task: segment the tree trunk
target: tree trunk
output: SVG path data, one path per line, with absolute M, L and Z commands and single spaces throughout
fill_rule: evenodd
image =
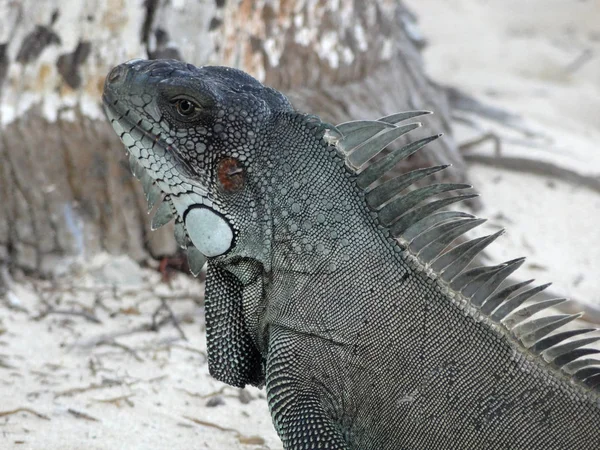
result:
M 126 167 L 122 146 L 105 121 L 99 104 L 104 77 L 111 67 L 130 58 L 180 58 L 197 65 L 214 64 L 236 66 L 288 94 L 298 109 L 317 114 L 333 123 L 359 118 L 374 118 L 405 109 L 431 109 L 437 114 L 427 121 L 430 130 L 449 132 L 449 110 L 444 92 L 426 78 L 419 52 L 422 41 L 416 33 L 414 19 L 399 0 L 278 1 L 226 0 L 117 0 L 93 1 L 25 0 L 0 3 L 0 260 L 42 275 L 54 274 L 100 251 L 126 253 L 138 260 L 150 255 L 169 254 L 176 250 L 169 227 L 150 233 L 141 189 Z M 453 162 L 453 179 L 464 179 L 463 161 L 448 133 L 424 154 L 430 162 Z

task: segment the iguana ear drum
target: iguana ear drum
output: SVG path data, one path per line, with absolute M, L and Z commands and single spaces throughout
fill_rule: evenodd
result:
M 245 171 L 240 161 L 234 158 L 226 158 L 217 163 L 217 178 L 219 186 L 223 192 L 230 193 L 237 192 L 243 188 L 245 180 Z
M 231 227 L 228 222 L 224 217 L 210 209 L 205 207 L 197 207 L 188 211 L 185 217 L 185 225 L 189 236 L 194 246 L 203 254 L 208 257 L 213 257 L 221 255 L 225 253 L 232 247 L 234 235 Z

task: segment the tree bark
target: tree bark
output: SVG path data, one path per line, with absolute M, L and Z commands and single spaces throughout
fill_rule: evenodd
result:
M 208 64 L 230 65 L 247 71 L 260 80 L 288 94 L 298 109 L 317 114 L 333 123 L 359 118 L 374 118 L 400 110 L 429 109 L 437 113 L 426 123 L 433 132 L 449 132 L 449 109 L 444 91 L 426 77 L 419 51 L 422 44 L 412 16 L 399 0 L 276 1 L 228 0 L 120 0 L 88 1 L 68 0 L 25 0 L 2 2 L 0 12 L 0 260 L 41 275 L 55 274 L 100 251 L 126 253 L 138 260 L 176 251 L 170 228 L 150 233 L 141 189 L 126 167 L 122 146 L 105 121 L 99 104 L 104 77 L 111 67 L 130 58 L 180 58 L 197 65 Z M 464 164 L 449 133 L 419 157 L 435 163 L 452 162 L 456 168 L 449 176 L 455 180 L 464 179 Z M 411 164 L 421 165 L 425 162 L 416 158 Z

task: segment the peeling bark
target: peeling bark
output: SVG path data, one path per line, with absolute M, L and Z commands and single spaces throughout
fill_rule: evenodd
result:
M 113 65 L 132 58 L 180 58 L 197 65 L 218 64 L 238 67 L 288 94 L 298 109 L 312 112 L 335 124 L 353 118 L 374 118 L 404 109 L 431 109 L 437 113 L 426 124 L 435 132 L 449 131 L 449 110 L 444 91 L 425 77 L 419 51 L 423 43 L 414 26 L 414 19 L 399 0 L 354 1 L 252 0 L 160 0 L 48 1 L 24 0 L 0 4 L 0 260 L 44 276 L 67 269 L 70 263 L 89 257 L 99 251 L 126 253 L 139 260 L 149 255 L 167 255 L 176 249 L 169 227 L 150 233 L 143 194 L 126 167 L 122 147 L 104 119 L 99 105 L 104 76 Z M 463 162 L 450 135 L 440 140 L 411 164 L 452 162 L 455 166 L 454 179 L 464 179 Z

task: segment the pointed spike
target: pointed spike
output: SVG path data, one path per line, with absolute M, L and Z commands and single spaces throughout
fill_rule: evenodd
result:
M 581 369 L 585 368 L 589 366 L 600 366 L 600 359 L 592 358 L 585 358 L 583 359 L 579 359 L 565 365 L 562 369 L 565 373 L 572 374 L 576 372 Z
M 428 231 L 423 233 L 411 243 L 411 249 L 416 241 L 421 241 L 413 247 L 417 248 L 421 244 L 425 244 L 419 250 L 415 250 L 421 260 L 428 263 L 432 261 L 449 245 L 456 239 L 468 231 L 478 226 L 486 221 L 486 219 L 468 219 L 457 219 L 452 222 L 443 224 L 433 228 Z
M 494 312 L 491 317 L 493 321 L 499 322 L 516 309 L 531 297 L 542 291 L 551 285 L 551 282 L 528 290 L 522 293 L 511 298 L 498 307 Z
M 525 260 L 525 258 L 518 258 L 507 262 L 506 261 L 506 266 L 493 275 L 487 280 L 470 296 L 463 292 L 465 296 L 471 297 L 471 304 L 479 309 L 488 297 L 493 294 L 503 281 L 520 267 L 521 267 Z
M 521 342 L 528 348 L 532 346 L 537 342 L 552 332 L 578 318 L 583 314 L 561 314 L 559 315 L 555 315 L 543 317 L 525 322 L 513 328 L 512 332 L 516 337 L 520 338 Z
M 598 391 L 600 386 L 600 375 L 594 375 L 594 376 L 587 378 L 583 383 L 586 387 L 590 388 L 590 389 Z
M 389 232 L 396 238 L 400 237 L 408 228 L 429 216 L 440 209 L 449 205 L 455 203 L 476 197 L 478 197 L 478 194 L 463 194 L 434 201 L 433 201 L 421 207 L 415 209 L 401 216 L 399 220 L 392 225 Z
M 561 367 L 583 356 L 592 355 L 600 353 L 600 350 L 596 349 L 588 348 L 580 348 L 567 353 L 563 354 L 559 356 L 552 361 L 553 365 L 557 367 Z
M 176 222 L 174 229 L 174 235 L 176 242 L 180 248 L 186 249 L 187 245 L 187 233 L 184 224 L 181 222 Z
M 399 217 L 418 204 L 428 198 L 441 193 L 456 190 L 472 188 L 466 184 L 444 184 L 436 184 L 417 189 L 409 193 L 390 202 L 379 211 L 379 219 L 384 226 L 388 226 L 395 222 Z
M 578 349 L 585 346 L 596 342 L 600 340 L 600 336 L 593 336 L 572 341 L 555 346 L 550 348 L 544 352 L 543 357 L 547 362 L 552 362 L 559 366 L 566 364 L 577 358 L 567 361 L 568 358 L 564 358 L 560 360 L 561 364 L 556 364 L 556 359 L 571 354 Z M 585 356 L 583 354 L 579 356 Z
M 438 257 L 431 266 L 433 270 L 439 273 L 448 271 L 448 280 L 450 280 L 460 273 L 480 252 L 504 232 L 504 230 L 501 230 L 497 233 L 470 240 L 459 245 Z
M 367 126 L 355 130 L 345 134 L 344 138 L 337 143 L 338 149 L 345 153 L 349 153 L 356 147 L 361 145 L 383 130 L 388 129 L 394 130 L 396 127 L 390 127 L 390 125 L 373 121 Z
M 472 219 L 476 217 L 471 214 L 457 211 L 443 211 L 431 215 L 408 228 L 402 235 L 401 238 L 407 242 L 411 241 L 422 233 L 436 226 L 444 223 L 452 219 L 463 218 L 468 218 Z
M 153 217 L 151 224 L 151 229 L 155 230 L 168 223 L 174 218 L 173 209 L 170 200 L 166 197 L 162 203 L 160 204 Z
M 162 196 L 162 192 L 158 186 L 154 183 L 149 187 L 148 191 L 145 190 L 146 197 L 148 205 L 148 212 L 151 211 L 154 206 L 161 197 Z
M 554 334 L 543 339 L 535 343 L 530 349 L 533 354 L 537 355 L 555 346 L 561 342 L 572 337 L 592 332 L 597 330 L 593 328 L 589 328 L 587 329 L 582 329 L 570 330 Z
M 140 180 L 142 184 L 143 190 L 145 193 L 148 192 L 154 181 L 147 171 L 144 171 L 142 175 Z
M 418 181 L 432 174 L 440 171 L 448 167 L 448 165 L 443 165 L 422 169 L 418 169 L 398 176 L 392 179 L 388 180 L 372 189 L 367 192 L 366 197 L 367 202 L 371 208 L 376 209 L 380 207 L 385 203 L 392 199 L 402 191 Z
M 410 247 L 413 252 L 418 253 L 424 248 L 440 239 L 449 232 L 463 225 L 472 223 L 483 219 L 479 219 L 472 217 L 474 218 L 460 218 L 447 222 L 439 224 L 420 234 L 410 242 Z M 438 214 L 444 214 L 443 212 Z
M 348 155 L 346 160 L 349 165 L 354 168 L 359 168 L 372 158 L 378 154 L 393 142 L 405 134 L 421 126 L 420 122 L 399 127 L 394 128 L 371 138 L 352 150 L 347 151 Z
M 347 135 L 351 133 L 360 129 L 371 127 L 375 122 L 375 126 L 382 126 L 382 129 L 389 128 L 394 128 L 395 126 L 389 123 L 384 123 L 380 121 L 364 120 L 355 120 L 346 122 L 340 124 L 335 127 L 338 131 L 344 135 Z
M 494 310 L 512 294 L 518 291 L 524 287 L 532 283 L 535 279 L 531 279 L 525 281 L 508 286 L 497 293 L 485 301 L 481 308 L 481 312 L 482 312 L 490 316 Z
M 461 290 L 461 293 L 464 297 L 469 298 L 479 290 L 489 279 L 495 275 L 500 271 L 506 268 L 506 263 L 502 263 L 502 264 L 495 266 L 495 270 L 489 272 L 479 276 L 466 284 Z
M 190 268 L 190 271 L 194 277 L 197 277 L 200 273 L 203 267 L 207 260 L 205 256 L 194 246 L 187 247 L 188 264 Z
M 471 305 L 479 307 L 482 305 L 473 303 L 473 299 L 472 298 L 475 294 L 492 280 L 496 280 L 499 274 L 507 270 L 525 258 L 519 258 L 514 260 L 508 261 L 495 266 L 497 269 L 492 272 L 488 273 L 481 277 L 479 277 L 466 285 L 460 292 L 467 298 L 471 298 Z
M 589 367 L 581 369 L 573 374 L 573 377 L 578 380 L 581 381 L 593 376 L 600 375 L 600 367 Z
M 510 330 L 520 323 L 545 309 L 562 304 L 568 300 L 565 298 L 559 298 L 555 299 L 552 299 L 536 302 L 528 306 L 524 307 L 512 312 L 503 321 L 505 327 Z
M 461 291 L 466 285 L 470 283 L 477 278 L 494 272 L 505 265 L 502 264 L 494 266 L 482 266 L 471 269 L 466 271 L 462 273 L 456 277 L 451 281 L 450 286 L 453 290 L 457 291 Z
M 140 179 L 143 173 L 144 172 L 142 167 L 138 161 L 138 158 L 131 153 L 130 152 L 129 159 L 130 169 L 133 175 L 138 179 Z
M 129 165 L 132 175 L 136 176 L 135 175 L 135 167 L 137 164 L 137 159 L 133 154 L 128 152 L 128 159 Z
M 378 119 L 376 121 L 392 124 L 397 124 L 405 120 L 411 119 L 420 116 L 434 114 L 430 111 L 422 110 L 418 110 L 414 111 L 409 111 L 401 112 L 385 116 Z
M 392 151 L 385 157 L 369 165 L 359 173 L 357 180 L 357 184 L 360 188 L 365 189 L 386 174 L 390 170 L 394 168 L 400 161 L 405 159 L 429 143 L 439 138 L 442 135 L 434 135 L 408 144 L 398 149 Z

